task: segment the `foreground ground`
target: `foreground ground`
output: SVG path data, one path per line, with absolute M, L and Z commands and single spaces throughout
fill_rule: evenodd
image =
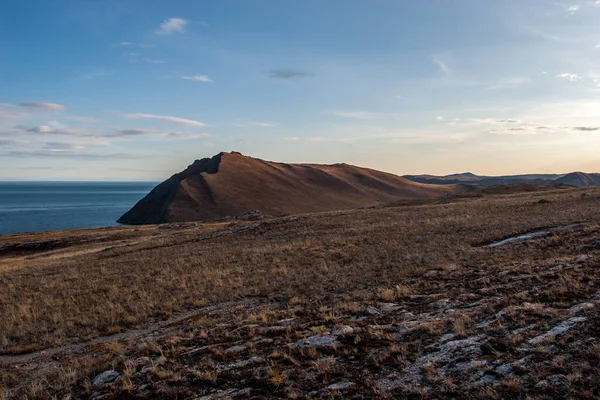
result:
M 217 399 L 240 398 L 596 398 L 600 397 L 600 277 L 600 189 L 564 189 L 540 192 L 448 199 L 441 204 L 389 207 L 266 219 L 88 230 L 0 237 L 0 398 L 196 398 Z M 526 233 L 533 235 L 490 247 L 492 243 Z

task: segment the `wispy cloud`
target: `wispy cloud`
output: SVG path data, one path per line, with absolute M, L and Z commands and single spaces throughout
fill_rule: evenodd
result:
M 78 143 L 55 142 L 54 142 L 48 142 L 43 145 L 44 149 L 46 149 L 54 151 L 67 151 L 80 150 L 85 148 L 85 145 Z
M 85 73 L 80 76 L 81 79 L 90 80 L 103 77 L 104 76 L 108 75 L 107 71 L 103 69 L 96 69 L 89 72 Z
M 156 32 L 156 34 L 163 35 L 168 35 L 172 33 L 183 33 L 187 24 L 188 26 L 188 21 L 184 19 L 180 18 L 170 18 L 161 23 L 159 28 Z
M 204 138 L 211 136 L 208 134 L 189 134 L 176 131 L 157 130 L 147 129 L 116 129 L 116 134 L 111 135 L 106 137 L 115 137 L 138 136 L 164 136 L 183 137 Z
M 28 158 L 32 157 L 41 158 L 54 158 L 77 159 L 87 160 L 94 159 L 102 160 L 109 159 L 146 159 L 152 157 L 151 155 L 145 155 L 126 153 L 95 153 L 71 151 L 57 151 L 50 149 L 43 149 L 45 150 L 22 151 L 16 151 L 0 152 L 0 157 L 21 158 Z
M 254 122 L 244 123 L 232 123 L 228 124 L 231 126 L 238 127 L 245 127 L 249 126 L 260 127 L 273 127 L 278 125 L 279 124 L 273 122 L 253 121 Z
M 566 80 L 572 82 L 576 82 L 582 79 L 579 75 L 570 73 L 560 73 L 555 76 L 556 78 Z
M 304 78 L 312 75 L 308 72 L 295 69 L 274 69 L 269 71 L 268 72 L 268 77 L 275 79 L 289 79 Z
M 117 44 L 116 46 L 129 47 L 149 48 L 154 48 L 155 46 L 156 45 L 150 44 L 138 43 L 132 42 L 128 42 L 124 41 Z
M 265 127 L 273 127 L 278 125 L 276 123 L 268 122 L 257 121 L 249 123 L 250 126 Z
M 166 61 L 154 59 L 146 57 L 141 59 L 146 63 L 155 64 L 164 64 L 165 62 Z
M 57 111 L 64 110 L 67 108 L 63 105 L 54 103 L 38 102 L 25 102 L 27 103 L 22 103 L 18 105 L 20 106 L 28 109 L 35 110 L 40 110 Z
M 374 120 L 380 118 L 381 113 L 370 112 L 366 111 L 358 110 L 353 111 L 331 111 L 330 113 L 333 115 L 345 118 L 355 119 L 370 120 Z
M 126 118 L 133 119 L 155 119 L 173 123 L 180 125 L 192 126 L 201 127 L 207 125 L 199 121 L 183 118 L 171 116 L 165 116 L 152 114 L 134 113 L 132 114 L 123 114 L 122 116 Z
M 452 69 L 447 66 L 446 62 L 442 59 L 440 55 L 436 55 L 432 56 L 432 61 L 440 70 L 444 75 L 449 76 L 452 74 Z
M 36 126 L 32 128 L 27 130 L 27 132 L 32 133 L 50 134 L 61 135 L 87 135 L 88 133 L 84 130 L 80 129 L 60 128 L 56 128 L 45 125 L 40 126 Z
M 576 13 L 580 10 L 580 6 L 578 5 L 572 5 L 566 9 L 566 12 L 570 14 L 570 15 L 574 15 Z
M 194 76 L 185 76 L 181 77 L 182 79 L 200 82 L 204 82 L 211 83 L 214 81 L 207 76 L 205 75 L 196 75 Z
M 578 131 L 596 131 L 600 130 L 600 127 L 590 126 L 581 126 L 577 127 L 573 127 L 572 129 Z

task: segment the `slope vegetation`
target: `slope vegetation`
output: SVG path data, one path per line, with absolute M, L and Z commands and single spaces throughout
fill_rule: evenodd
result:
M 255 210 L 268 214 L 288 214 L 326 211 L 340 209 L 347 209 L 388 203 L 400 200 L 427 199 L 441 196 L 461 189 L 454 187 L 420 184 L 392 174 L 345 164 L 325 165 L 276 163 L 248 157 L 236 152 L 219 154 L 213 157 L 196 161 L 182 172 L 174 175 L 154 189 L 118 220 L 122 224 L 142 224 L 210 220 L 239 215 L 250 210 Z

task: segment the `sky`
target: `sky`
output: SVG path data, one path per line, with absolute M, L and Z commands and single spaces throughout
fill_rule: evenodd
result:
M 273 161 L 317 163 L 343 162 L 400 174 L 447 174 L 467 171 L 489 175 L 535 173 L 600 172 L 600 0 L 509 0 L 495 1 L 473 0 L 170 0 L 4 0 L 0 2 L 0 180 L 163 180 L 198 159 L 229 150 Z

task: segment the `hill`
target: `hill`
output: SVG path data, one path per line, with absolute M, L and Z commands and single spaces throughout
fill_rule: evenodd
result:
M 562 184 L 581 187 L 595 186 L 600 185 L 600 174 L 596 173 L 573 172 L 566 175 L 558 179 L 553 182 L 555 184 Z
M 556 174 L 533 174 L 502 176 L 480 176 L 466 171 L 466 173 L 454 174 L 444 176 L 424 175 L 404 175 L 403 177 L 409 180 L 420 183 L 429 184 L 472 184 L 486 186 L 516 184 L 552 184 L 564 175 Z
M 239 215 L 251 210 L 274 215 L 325 211 L 355 208 L 388 203 L 400 200 L 429 199 L 461 190 L 461 188 L 417 183 L 392 174 L 345 164 L 326 165 L 308 164 L 289 164 L 265 161 L 233 152 L 219 154 L 211 158 L 197 160 L 186 169 L 161 183 L 117 221 L 126 224 L 142 224 L 210 220 Z

